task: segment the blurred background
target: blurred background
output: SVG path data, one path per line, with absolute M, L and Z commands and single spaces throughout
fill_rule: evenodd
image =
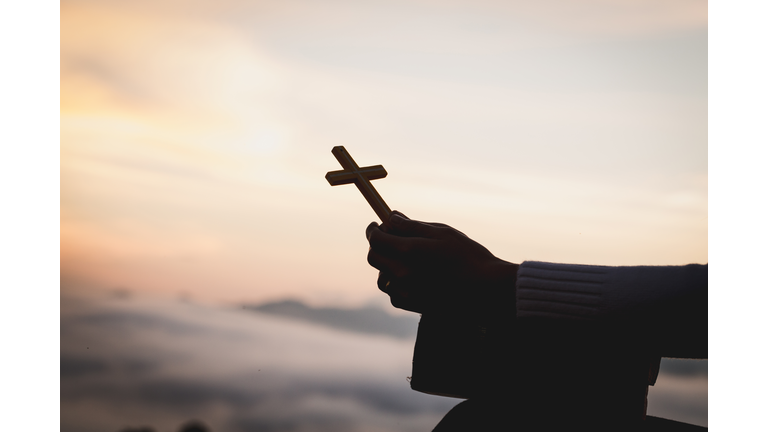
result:
M 611 265 L 707 263 L 707 2 L 697 1 L 380 1 L 158 1 L 66 0 L 61 2 L 61 430 L 111 430 L 144 425 L 167 431 L 195 417 L 217 430 L 429 430 L 457 400 L 418 394 L 407 386 L 417 316 L 392 309 L 375 285 L 376 271 L 366 264 L 365 225 L 377 218 L 354 186 L 329 187 L 324 173 L 340 168 L 329 150 L 343 144 L 361 166 L 383 164 L 390 175 L 374 184 L 391 207 L 417 219 L 451 224 L 508 261 L 534 260 Z M 651 389 L 649 413 L 707 425 L 707 362 L 664 363 L 659 383 Z

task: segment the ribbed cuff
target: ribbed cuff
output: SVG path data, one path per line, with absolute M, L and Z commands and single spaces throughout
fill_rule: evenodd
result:
M 612 267 L 549 263 L 530 261 L 526 261 L 521 264 L 517 274 L 516 291 L 517 318 L 535 317 L 561 319 L 594 320 L 598 318 L 604 298 L 605 287 L 609 282 Z

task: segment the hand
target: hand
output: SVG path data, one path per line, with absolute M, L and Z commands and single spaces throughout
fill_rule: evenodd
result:
M 390 296 L 393 306 L 416 312 L 436 311 L 477 317 L 490 313 L 501 306 L 508 311 L 514 311 L 514 287 L 518 265 L 504 261 L 496 257 L 484 247 L 459 231 L 444 224 L 422 222 L 409 219 L 399 212 L 394 212 L 390 218 L 391 230 L 372 222 L 365 231 L 370 245 L 368 263 L 379 270 L 378 287 Z

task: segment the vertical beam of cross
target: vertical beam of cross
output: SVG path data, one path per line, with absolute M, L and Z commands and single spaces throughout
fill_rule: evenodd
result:
M 332 149 L 332 153 L 340 163 L 344 170 L 334 171 L 328 172 L 325 177 L 331 186 L 354 183 L 363 195 L 383 223 L 388 226 L 391 213 L 390 209 L 373 186 L 370 180 L 383 178 L 387 176 L 386 170 L 380 165 L 365 167 L 359 167 L 343 146 L 337 146 Z

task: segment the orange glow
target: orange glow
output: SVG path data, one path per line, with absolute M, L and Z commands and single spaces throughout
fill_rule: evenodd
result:
M 330 148 L 343 144 L 361 165 L 383 164 L 390 176 L 375 185 L 390 206 L 414 218 L 450 223 L 510 262 L 530 259 L 602 264 L 678 264 L 707 261 L 707 183 L 706 2 L 620 2 L 554 0 L 547 2 L 501 2 L 401 5 L 322 5 L 301 1 L 287 3 L 237 2 L 66 2 L 61 5 L 61 272 L 64 291 L 89 284 L 102 289 L 126 288 L 219 301 L 261 300 L 293 296 L 316 302 L 359 303 L 378 297 L 374 270 L 366 265 L 364 227 L 377 218 L 354 188 L 331 188 L 324 180 L 325 173 L 338 167 Z

